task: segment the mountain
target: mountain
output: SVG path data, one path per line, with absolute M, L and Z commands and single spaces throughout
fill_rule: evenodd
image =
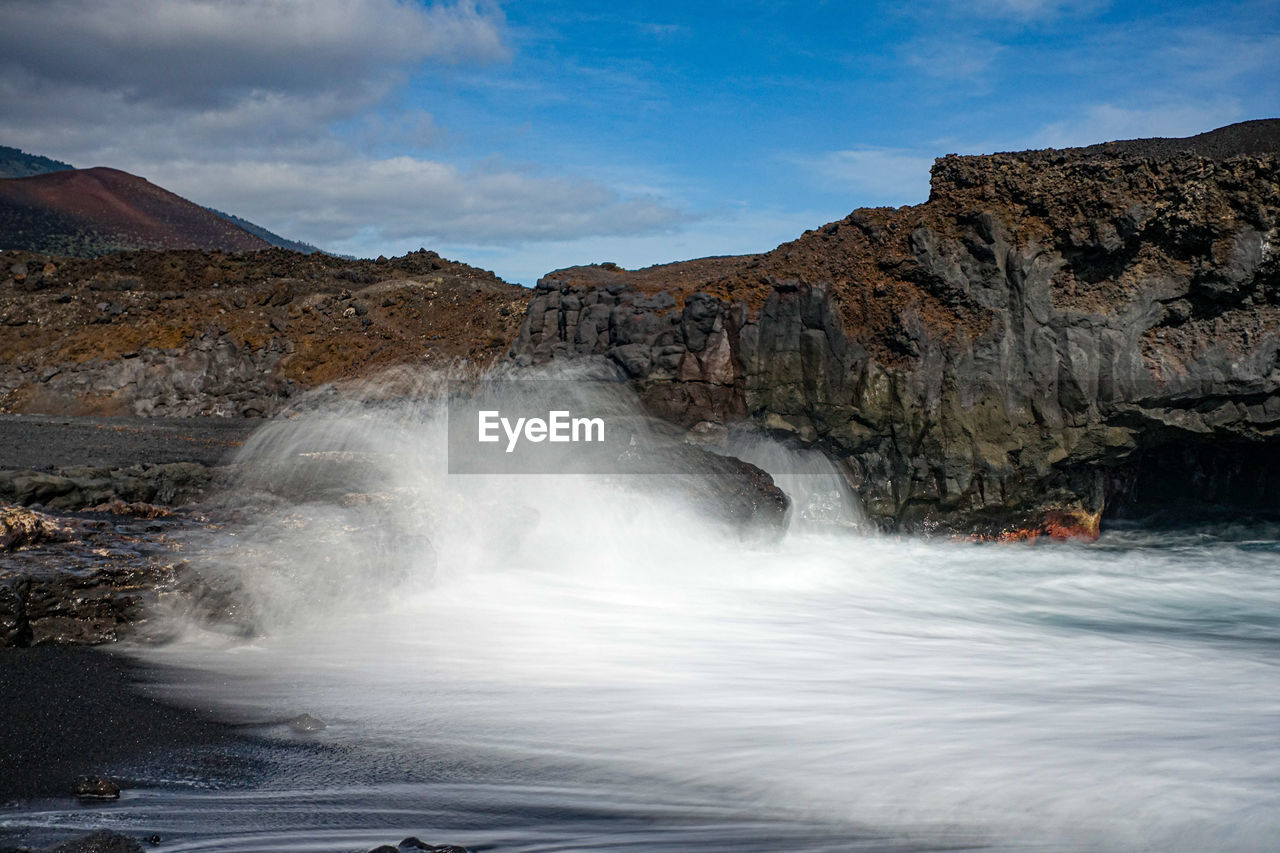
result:
M 0 249 L 14 249 L 83 257 L 130 249 L 218 249 L 230 251 L 249 251 L 267 248 L 271 244 L 204 208 L 136 176 L 115 169 L 99 168 L 54 171 L 29 177 L 0 180 Z
M 1230 506 L 1241 512 L 1280 510 L 1280 120 L 1258 120 L 1183 139 L 1130 140 L 1083 148 L 938 158 L 933 168 L 929 201 L 911 207 L 861 209 L 762 255 L 697 261 L 632 272 L 609 266 L 578 267 L 547 274 L 538 285 L 512 356 L 522 363 L 582 358 L 610 363 L 630 377 L 653 412 L 704 435 L 746 425 L 825 450 L 843 464 L 869 519 L 885 529 L 1009 538 L 1096 534 L 1105 518 Z
M 41 156 L 27 153 L 19 149 L 0 145 L 0 178 L 18 178 L 58 171 L 74 169 L 74 167 L 66 163 Z
M 229 222 L 277 247 L 291 250 L 304 254 L 310 254 L 324 251 L 311 244 L 287 239 L 242 218 L 210 207 L 206 209 Z
M 76 169 L 72 165 L 46 157 L 27 153 L 16 148 L 0 146 L 0 179 L 27 177 Z M 285 238 L 238 216 L 210 207 L 206 209 L 232 224 L 271 245 L 306 254 L 323 251 L 314 245 Z M 0 248 L 4 244 L 7 233 L 0 230 Z M 74 246 L 79 242 L 72 238 L 64 241 L 67 246 Z M 95 241 L 89 239 L 89 245 L 94 245 Z M 91 254 L 101 254 L 96 251 Z

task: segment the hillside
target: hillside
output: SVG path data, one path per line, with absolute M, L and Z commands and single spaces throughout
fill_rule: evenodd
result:
M 76 169 L 72 165 L 43 156 L 31 154 L 12 147 L 0 146 L 0 179 L 20 178 Z M 308 254 L 322 250 L 311 244 L 288 239 L 240 217 L 211 207 L 205 208 L 224 220 L 273 246 Z M 112 246 L 111 241 L 99 242 L 91 238 L 77 241 L 74 236 L 75 232 L 69 230 L 65 232 L 51 231 L 45 238 L 45 245 L 51 245 L 57 241 L 57 234 L 62 232 L 66 246 L 79 244 Z M 30 221 L 32 227 L 38 227 L 41 221 L 48 222 L 50 228 L 59 229 L 74 227 L 57 218 L 51 219 L 33 211 L 18 216 L 15 221 Z M 36 246 L 35 238 L 30 238 L 22 246 L 15 242 L 13 248 Z M 89 256 L 106 253 L 97 249 L 79 254 Z M 5 232 L 0 231 L 0 247 L 6 246 Z M 90 230 L 85 223 L 81 223 L 82 230 Z M 145 248 L 139 246 L 127 248 Z
M 277 413 L 306 391 L 322 384 L 367 376 L 394 365 L 447 365 L 459 360 L 484 365 L 503 355 L 516 334 L 530 292 L 484 271 L 422 251 L 391 259 L 352 261 L 322 254 L 303 255 L 275 248 L 246 254 L 187 250 L 130 252 L 85 260 L 11 251 L 0 253 L 0 412 L 178 416 L 208 415 L 253 416 Z
M 5 146 L 0 146 L 0 179 L 11 178 L 18 178 L 58 171 L 75 169 L 72 165 L 46 157 L 28 153 L 16 148 Z
M 204 208 L 136 176 L 118 170 L 101 168 L 56 171 L 30 177 L 0 180 L 0 248 L 85 257 L 127 249 L 193 249 L 244 251 L 267 248 L 270 244 Z
M 206 208 L 211 212 L 242 229 L 274 246 L 305 254 L 310 254 L 323 251 L 314 245 L 285 238 L 263 227 L 237 216 L 212 208 Z

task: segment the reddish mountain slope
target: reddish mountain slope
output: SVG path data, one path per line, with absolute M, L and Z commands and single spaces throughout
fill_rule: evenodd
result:
M 232 251 L 247 251 L 268 248 L 269 244 L 207 210 L 137 176 L 119 170 L 100 168 L 61 171 L 24 178 L 0 180 L 0 247 L 76 256 L 92 256 L 123 249 L 202 249 Z

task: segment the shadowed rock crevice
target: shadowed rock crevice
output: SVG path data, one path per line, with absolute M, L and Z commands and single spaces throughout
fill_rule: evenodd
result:
M 1142 519 L 1162 515 L 1170 519 L 1189 518 L 1212 512 L 1271 517 L 1280 516 L 1280 441 L 1261 442 L 1184 440 L 1143 448 L 1110 473 L 1106 514 L 1107 518 Z

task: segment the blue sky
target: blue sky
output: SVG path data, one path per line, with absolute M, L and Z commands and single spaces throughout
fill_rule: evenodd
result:
M 1280 3 L 1129 3 L 1098 0 L 920 0 L 914 3 L 748 2 L 420 3 L 382 0 L 10 0 L 0 6 L 0 142 L 87 165 L 125 167 L 193 200 L 237 213 L 287 236 L 356 255 L 396 254 L 424 246 L 528 284 L 556 266 L 610 260 L 631 267 L 711 254 L 763 251 L 860 206 L 914 204 L 928 196 L 928 167 L 936 155 L 1086 144 L 1116 138 L 1189 135 L 1235 121 L 1280 116 Z

